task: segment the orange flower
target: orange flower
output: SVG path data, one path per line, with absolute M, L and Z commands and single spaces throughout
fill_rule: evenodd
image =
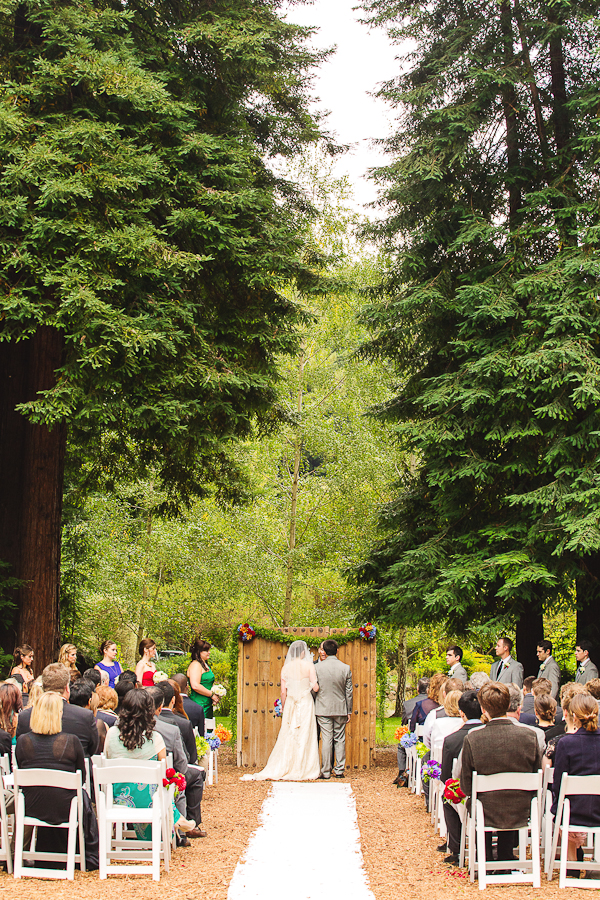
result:
M 226 743 L 231 739 L 232 735 L 231 731 L 219 723 L 214 730 L 215 735 L 220 739 L 221 743 Z

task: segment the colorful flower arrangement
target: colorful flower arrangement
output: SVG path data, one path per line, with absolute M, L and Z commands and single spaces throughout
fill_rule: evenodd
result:
M 207 740 L 203 736 L 198 735 L 195 739 L 198 757 L 200 759 L 208 754 L 210 748 Z
M 218 724 L 214 730 L 214 733 L 219 740 L 221 744 L 224 744 L 231 740 L 232 732 L 221 724 Z
M 439 779 L 441 776 L 441 767 L 438 761 L 432 759 L 424 763 L 421 770 L 421 778 L 424 783 L 426 783 L 431 779 Z
M 178 772 L 173 768 L 167 768 L 165 774 L 166 776 L 163 780 L 163 786 L 167 787 L 174 783 L 175 786 L 175 797 L 184 792 L 186 788 L 186 780 L 184 775 Z
M 428 747 L 421 741 L 417 741 L 416 747 L 417 755 L 419 759 L 423 759 L 424 757 L 429 751 Z
M 169 678 L 168 674 L 161 670 L 157 670 L 153 676 L 153 682 L 155 685 L 161 683 L 159 682 L 167 681 Z
M 218 696 L 219 698 L 223 698 L 227 694 L 227 690 L 224 686 L 220 684 L 215 684 L 217 685 L 213 685 L 212 692 Z
M 248 642 L 252 640 L 255 636 L 255 631 L 248 623 L 244 623 L 239 625 L 237 629 L 239 637 L 243 642 Z
M 409 725 L 403 725 L 398 727 L 395 731 L 394 735 L 394 739 L 399 742 L 405 735 L 409 734 Z
M 219 737 L 215 734 L 207 736 L 207 740 L 210 750 L 214 751 L 218 750 L 221 745 L 221 741 Z
M 283 709 L 281 699 L 277 698 L 274 702 L 273 711 L 273 715 L 276 717 L 281 717 Z
M 376 636 L 377 631 L 376 627 L 369 622 L 362 625 L 359 629 L 360 636 L 363 640 L 367 641 L 374 640 Z
M 400 740 L 400 745 L 405 749 L 409 749 L 417 744 L 417 736 L 415 732 L 408 732 L 403 735 Z
M 458 805 L 458 804 L 466 802 L 466 796 L 460 787 L 460 779 L 450 778 L 445 781 L 445 786 L 443 796 L 444 802 Z

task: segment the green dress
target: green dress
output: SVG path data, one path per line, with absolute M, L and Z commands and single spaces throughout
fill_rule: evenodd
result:
M 204 711 L 205 719 L 213 719 L 215 714 L 211 697 L 206 696 L 195 691 L 191 687 L 190 692 L 190 698 L 199 705 L 203 707 Z M 199 683 L 207 690 L 212 691 L 215 680 L 215 676 L 209 666 L 208 670 L 203 672 Z

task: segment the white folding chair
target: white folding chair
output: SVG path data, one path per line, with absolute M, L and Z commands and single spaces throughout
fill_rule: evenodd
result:
M 409 764 L 409 786 L 411 791 L 417 795 L 422 794 L 422 788 L 421 771 L 422 765 L 420 757 L 418 755 L 416 745 L 414 745 L 407 750 L 407 761 Z M 415 729 L 415 733 L 417 737 L 417 743 L 421 740 L 424 730 L 424 725 L 416 725 Z
M 154 881 L 160 881 L 160 861 L 162 856 L 165 864 L 165 871 L 169 871 L 171 834 L 168 830 L 169 817 L 165 808 L 167 801 L 171 806 L 170 795 L 162 789 L 164 767 L 159 763 L 138 765 L 136 761 L 115 760 L 106 762 L 99 768 L 94 768 L 94 781 L 97 786 L 96 790 L 99 833 L 99 875 L 102 880 L 112 873 L 137 874 L 151 873 Z M 147 808 L 138 808 L 114 804 L 114 784 L 128 782 L 156 787 L 151 806 Z M 151 826 L 151 841 L 126 838 L 122 831 L 123 826 L 146 823 Z M 151 861 L 149 865 L 140 863 L 147 860 Z M 133 861 L 140 864 L 132 865 L 126 862 Z M 116 837 L 112 837 L 114 825 Z
M 11 874 L 13 870 L 12 854 L 9 835 L 8 822 L 9 817 L 7 815 L 4 796 L 4 789 L 3 770 L 0 776 L 0 860 L 6 863 L 8 873 Z M 5 756 L 8 764 L 8 755 Z
M 213 733 L 216 726 L 216 717 L 211 719 L 205 719 L 205 736 L 209 734 Z
M 541 842 L 544 864 L 544 871 L 547 872 L 549 864 L 552 841 L 552 837 L 553 817 L 551 813 L 552 798 L 552 790 L 554 771 L 553 767 L 545 767 L 543 774 L 543 781 L 540 808 L 541 838 Z
M 429 795 L 431 812 L 431 821 L 435 829 L 439 832 L 441 837 L 446 837 L 446 831 L 445 818 L 443 812 L 443 783 L 438 779 L 430 779 Z M 437 740 L 431 749 L 430 760 L 435 760 L 441 764 L 443 749 L 443 739 Z
M 472 779 L 471 814 L 469 821 L 469 861 L 470 878 L 473 882 L 476 872 L 480 890 L 486 889 L 487 884 L 532 883 L 534 887 L 541 887 L 539 807 L 542 788 L 542 769 L 534 773 L 507 772 L 483 776 L 474 771 Z M 503 830 L 515 830 L 486 826 L 483 806 L 479 796 L 484 793 L 496 792 L 505 790 L 516 790 L 534 793 L 531 802 L 530 819 L 528 825 L 519 829 L 519 860 L 510 864 L 514 871 L 504 874 L 488 874 L 488 869 L 508 868 L 502 861 L 486 861 L 485 833 Z M 527 836 L 531 832 L 531 861 L 526 858 Z M 475 856 L 475 846 L 477 850 L 477 860 Z
M 559 888 L 571 887 L 598 888 L 598 881 L 590 879 L 583 880 L 567 877 L 567 867 L 595 871 L 600 871 L 600 827 L 594 828 L 570 823 L 570 796 L 600 796 L 600 775 L 591 775 L 579 776 L 563 773 L 554 825 L 552 844 L 547 870 L 547 880 L 552 880 L 555 865 L 558 842 L 561 831 L 562 832 L 559 872 Z M 568 840 L 566 836 L 569 832 L 586 832 L 593 845 L 594 860 L 567 861 Z
M 70 773 L 51 769 L 15 769 L 13 773 L 15 797 L 15 845 L 14 878 L 29 877 L 74 880 L 75 862 L 79 863 L 81 871 L 85 871 L 85 844 L 83 824 L 83 809 L 81 772 Z M 77 791 L 71 801 L 69 819 L 59 824 L 49 823 L 27 815 L 25 798 L 22 788 L 38 786 L 53 787 Z M 67 853 L 36 851 L 37 827 L 43 827 L 68 829 Z M 66 870 L 56 869 L 24 867 L 24 860 L 41 861 L 66 861 Z M 30 850 L 24 851 L 24 830 L 26 825 L 33 826 L 33 832 Z M 76 851 L 77 835 L 79 839 L 79 852 Z
M 0 756 L 0 774 L 6 775 L 10 774 L 11 770 L 10 762 L 10 758 L 8 753 L 7 753 Z

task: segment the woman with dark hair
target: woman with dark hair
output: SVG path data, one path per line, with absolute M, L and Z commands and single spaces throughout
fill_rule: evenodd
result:
M 205 719 L 214 719 L 214 707 L 219 703 L 219 696 L 212 691 L 215 678 L 208 662 L 211 646 L 207 641 L 197 638 L 191 649 L 191 662 L 187 671 L 187 675 L 190 685 L 190 698 L 204 709 Z
M 168 683 L 173 687 L 175 694 L 175 703 L 173 711 L 175 715 L 178 715 L 189 720 L 189 717 L 185 711 L 179 685 L 176 681 L 172 679 L 168 679 Z
M 103 642 L 100 647 L 100 654 L 102 654 L 102 660 L 93 667 L 100 671 L 108 674 L 109 679 L 108 686 L 114 690 L 116 681 L 122 673 L 122 668 L 120 664 L 116 659 L 118 651 L 117 644 L 112 640 L 108 639 Z
M 27 694 L 30 684 L 34 679 L 34 675 L 32 667 L 32 663 L 34 656 L 33 648 L 27 644 L 23 644 L 15 649 L 14 654 L 14 664 L 10 674 L 10 678 L 15 678 L 22 686 L 22 691 Z
M 139 645 L 139 651 L 140 659 L 137 664 L 135 671 L 138 683 L 145 687 L 154 685 L 154 675 L 156 671 L 156 666 L 154 659 L 156 656 L 156 644 L 151 638 L 143 638 Z
M 166 750 L 163 738 L 155 729 L 155 712 L 153 700 L 148 691 L 131 689 L 123 698 L 119 717 L 117 724 L 109 728 L 104 749 L 107 759 L 154 760 L 166 760 Z M 133 783 L 120 783 L 113 786 L 115 804 L 146 809 L 151 805 L 155 787 Z M 193 830 L 195 823 L 182 818 L 178 810 L 174 805 L 174 819 L 176 827 L 184 832 Z M 147 841 L 151 826 L 140 823 L 133 826 L 138 838 Z
M 20 690 L 15 684 L 5 683 L 0 686 L 0 729 L 8 733 L 14 741 L 16 732 L 19 712 L 23 709 L 22 695 Z

